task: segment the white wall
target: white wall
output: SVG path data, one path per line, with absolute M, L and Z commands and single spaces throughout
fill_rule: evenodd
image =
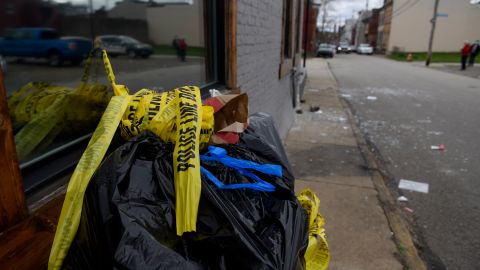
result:
M 203 4 L 203 0 L 193 0 L 194 5 L 173 5 L 161 7 L 148 7 L 147 10 L 146 16 L 149 28 L 149 38 L 156 44 L 171 44 L 172 40 L 176 34 L 181 38 L 184 38 L 189 46 L 195 46 L 204 47 L 204 24 L 203 15 L 204 11 Z
M 431 26 L 430 21 L 433 15 L 434 0 L 417 0 L 395 0 L 391 29 L 389 46 L 388 50 L 392 51 L 395 46 L 405 51 L 414 52 L 418 52 L 427 51 Z M 440 13 L 448 13 L 448 18 L 439 17 L 437 21 L 433 50 L 439 52 L 459 51 L 465 39 L 472 41 L 480 39 L 480 5 L 474 5 L 470 4 L 470 0 L 441 0 L 438 11 Z M 402 6 L 409 7 L 410 3 L 416 3 L 409 8 L 400 9 Z

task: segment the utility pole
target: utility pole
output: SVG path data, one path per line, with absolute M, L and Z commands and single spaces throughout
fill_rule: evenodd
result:
M 426 66 L 429 66 L 431 61 L 432 55 L 432 51 L 434 36 L 436 26 L 437 16 L 438 12 L 439 0 L 435 0 L 433 18 L 432 16 L 431 23 L 432 24 L 429 42 L 428 53 L 427 52 Z
M 366 0 L 366 9 L 368 12 L 369 6 L 369 0 Z
M 304 50 L 303 65 L 304 69 L 306 67 L 307 49 L 307 44 L 309 31 L 310 15 L 310 0 L 307 0 L 306 5 L 306 23 L 304 31 L 304 45 L 303 43 Z

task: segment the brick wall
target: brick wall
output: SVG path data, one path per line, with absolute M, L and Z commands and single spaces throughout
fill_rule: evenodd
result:
M 259 112 L 265 112 L 271 114 L 275 120 L 276 126 L 282 138 L 284 138 L 293 122 L 294 113 L 292 103 L 292 78 L 290 74 L 279 80 L 279 69 L 281 58 L 283 0 L 271 1 L 242 0 L 237 0 L 237 13 L 237 82 L 242 92 L 246 92 L 249 96 L 250 113 Z M 301 1 L 293 1 L 297 3 Z

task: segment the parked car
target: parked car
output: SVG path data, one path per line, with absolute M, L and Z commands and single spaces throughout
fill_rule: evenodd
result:
M 66 60 L 74 64 L 79 64 L 88 54 L 92 47 L 92 43 L 89 39 L 81 37 L 59 37 L 59 35 L 54 29 L 48 28 L 13 28 L 7 30 L 4 38 L 0 38 L 0 54 L 6 57 L 12 56 L 20 59 L 27 58 L 46 58 L 50 66 L 60 66 Z
M 343 53 L 341 52 L 349 54 L 352 52 L 352 47 L 350 46 L 348 42 L 340 42 L 338 47 L 336 49 L 337 53 Z
M 360 44 L 357 48 L 357 50 L 356 50 L 358 54 L 365 54 L 372 55 L 373 53 L 373 47 L 372 47 L 368 44 Z
M 326 43 L 323 43 L 319 45 L 317 51 L 317 57 L 324 56 L 328 57 L 333 58 L 335 53 L 335 49 L 334 46 L 331 45 Z
M 141 57 L 144 58 L 148 58 L 153 52 L 152 46 L 141 42 L 133 38 L 128 36 L 118 35 L 105 35 L 99 36 L 95 39 L 95 47 L 103 49 L 107 51 L 110 56 L 115 57 L 121 55 L 127 55 L 131 58 Z

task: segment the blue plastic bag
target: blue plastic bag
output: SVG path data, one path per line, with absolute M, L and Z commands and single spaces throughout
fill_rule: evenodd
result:
M 264 164 L 260 164 L 250 161 L 233 158 L 227 155 L 227 151 L 221 147 L 209 146 L 208 151 L 205 155 L 200 156 L 201 161 L 213 161 L 221 163 L 225 166 L 237 170 L 239 173 L 256 181 L 255 183 L 230 184 L 226 185 L 224 184 L 208 170 L 201 166 L 201 173 L 205 174 L 209 180 L 210 180 L 220 189 L 241 189 L 243 188 L 267 192 L 271 192 L 275 191 L 275 186 L 261 179 L 249 170 L 254 170 L 269 175 L 280 177 L 282 177 L 282 168 L 280 165 Z

